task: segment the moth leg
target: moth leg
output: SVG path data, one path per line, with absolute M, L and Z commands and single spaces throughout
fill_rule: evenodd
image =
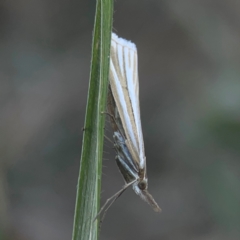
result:
M 125 137 L 121 130 L 122 129 L 119 129 L 118 125 L 114 116 L 111 114 L 107 112 L 101 112 L 101 114 L 105 114 L 112 118 L 112 119 L 114 122 L 116 126 L 118 131 L 119 131 L 123 138 L 124 140 L 125 138 Z
M 100 213 L 103 213 L 103 217 L 100 220 L 100 222 L 101 224 L 105 216 L 107 211 L 111 206 L 121 195 L 127 188 L 137 181 L 138 180 L 135 180 L 133 181 L 124 185 L 122 189 L 113 195 L 113 196 L 106 200 L 105 204 L 102 207 L 94 219 L 93 222 L 102 214 Z M 110 203 L 108 206 L 109 201 Z
M 113 143 L 113 141 L 108 137 L 104 134 L 104 138 L 105 138 L 111 143 Z

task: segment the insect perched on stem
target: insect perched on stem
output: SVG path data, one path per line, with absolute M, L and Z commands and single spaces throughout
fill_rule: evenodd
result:
M 140 116 L 139 99 L 139 91 L 137 55 L 137 50 L 134 43 L 118 37 L 116 34 L 112 33 L 110 60 L 109 86 L 108 99 L 108 114 L 110 118 L 113 131 L 114 146 L 116 151 L 116 161 L 125 181 L 125 186 L 105 203 L 97 216 L 104 210 L 105 214 L 107 210 L 120 195 L 130 186 L 132 186 L 134 191 L 138 195 L 152 207 L 154 211 L 158 212 L 162 211 L 147 190 L 148 186 L 148 180 L 146 170 L 146 161 Z

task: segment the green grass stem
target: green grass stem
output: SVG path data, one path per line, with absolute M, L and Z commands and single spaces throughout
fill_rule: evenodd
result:
M 100 201 L 102 167 L 102 161 L 104 134 L 105 114 L 102 114 L 106 108 L 108 84 L 109 66 L 110 43 L 111 39 L 113 7 L 113 0 L 97 0 L 92 45 L 92 55 L 90 77 L 88 97 L 85 120 L 80 168 L 77 189 L 76 203 L 75 210 L 73 231 L 72 240 L 98 240 L 98 219 L 94 223 L 93 221 L 98 212 Z

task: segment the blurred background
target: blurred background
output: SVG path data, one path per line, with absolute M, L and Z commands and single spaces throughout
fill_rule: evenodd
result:
M 231 0 L 123 0 L 115 1 L 114 30 L 119 36 L 132 40 L 138 46 L 141 113 L 147 160 L 149 183 L 149 190 L 163 211 L 158 215 L 145 203 L 129 189 L 109 210 L 101 229 L 101 239 L 113 239 L 184 240 L 188 239 L 205 240 L 240 240 L 240 66 L 240 2 Z M 89 76 L 92 34 L 95 10 L 95 0 L 49 0 L 17 1 L 9 0 L 0 2 L 0 147 L 0 240 L 40 240 L 44 239 L 59 240 L 71 239 L 80 154 Z M 104 158 L 102 203 L 121 188 L 124 182 L 114 160 L 115 155 L 112 144 L 106 141 Z M 106 132 L 111 137 L 109 125 Z

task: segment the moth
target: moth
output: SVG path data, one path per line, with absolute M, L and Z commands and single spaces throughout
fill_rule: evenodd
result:
M 138 62 L 137 49 L 134 43 L 131 42 L 117 36 L 116 34 L 112 33 L 110 58 L 109 86 L 107 108 L 113 130 L 114 145 L 116 152 L 116 161 L 119 169 L 125 181 L 125 186 L 105 203 L 100 212 L 105 208 L 110 201 L 112 201 L 106 210 L 110 207 L 115 200 L 131 185 L 134 191 L 138 195 L 152 207 L 155 212 L 160 212 L 161 210 L 150 193 L 148 191 L 148 181 L 146 169 L 146 161 L 141 123 L 140 115 L 139 100 Z

